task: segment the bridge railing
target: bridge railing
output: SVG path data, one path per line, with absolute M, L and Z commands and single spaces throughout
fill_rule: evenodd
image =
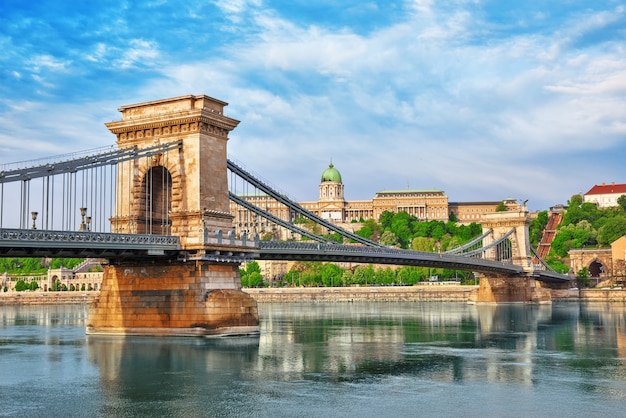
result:
M 44 245 L 53 248 L 60 248 L 86 246 L 100 248 L 113 248 L 117 247 L 125 249 L 153 247 L 163 250 L 180 250 L 180 241 L 178 236 L 164 235 L 137 234 L 106 233 L 83 231 L 30 230 L 18 229 L 0 229 L 0 240 L 1 244 L 17 245 L 27 247 L 38 247 Z

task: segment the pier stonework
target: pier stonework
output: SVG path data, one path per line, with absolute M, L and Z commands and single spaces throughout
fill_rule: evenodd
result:
M 541 283 L 530 277 L 510 277 L 495 275 L 481 275 L 479 282 L 479 286 L 474 295 L 470 296 L 470 301 L 474 302 L 491 303 L 551 303 L 551 290 L 547 288 L 543 288 Z
M 225 102 L 203 95 L 190 95 L 120 107 L 122 120 L 105 124 L 116 135 L 119 148 L 144 148 L 165 143 L 178 142 L 177 147 L 151 157 L 118 163 L 115 210 L 111 220 L 113 232 L 145 234 L 174 235 L 180 238 L 181 250 L 176 257 L 162 257 L 134 259 L 121 257 L 110 259 L 104 270 L 100 295 L 93 305 L 87 327 L 88 334 L 157 335 L 225 335 L 258 333 L 257 303 L 240 288 L 239 263 L 252 260 L 255 249 L 252 241 L 235 239 L 229 207 L 227 166 L 227 148 L 228 134 L 239 122 L 224 115 Z
M 482 216 L 481 221 L 483 232 L 492 231 L 491 235 L 484 240 L 484 246 L 498 240 L 513 230 L 508 239 L 511 244 L 511 262 L 521 267 L 528 276 L 504 276 L 496 274 L 481 274 L 478 291 L 470 298 L 473 302 L 496 303 L 510 303 L 514 302 L 537 303 L 551 303 L 551 297 L 550 290 L 542 287 L 542 284 L 531 276 L 535 268 L 532 262 L 532 257 L 530 253 L 529 232 L 530 217 L 526 206 L 522 205 L 517 209 L 486 214 Z M 487 254 L 487 258 L 496 259 L 496 249 L 492 248 Z

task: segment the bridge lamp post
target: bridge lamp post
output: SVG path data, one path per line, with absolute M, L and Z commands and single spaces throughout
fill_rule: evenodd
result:
M 31 211 L 32 223 L 32 229 L 35 230 L 36 228 L 36 221 L 38 213 L 39 212 L 34 211 L 32 213 Z
M 86 230 L 89 231 L 90 231 L 90 227 L 91 221 L 92 220 L 91 216 L 87 216 L 85 219 L 86 221 Z
M 80 208 L 81 218 L 81 223 L 79 229 L 79 231 L 85 231 L 86 229 L 85 218 L 87 210 L 87 208 L 86 207 L 82 207 Z

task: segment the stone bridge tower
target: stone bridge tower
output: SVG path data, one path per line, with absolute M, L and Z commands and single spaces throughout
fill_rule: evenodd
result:
M 112 233 L 175 235 L 179 237 L 182 251 L 178 259 L 155 258 L 146 260 L 115 259 L 105 268 L 100 298 L 94 305 L 88 326 L 88 333 L 148 334 L 155 335 L 182 335 L 246 333 L 259 331 L 256 303 L 240 289 L 239 263 L 253 259 L 253 242 L 235 239 L 229 207 L 227 164 L 228 133 L 240 122 L 224 115 L 225 102 L 203 95 L 189 95 L 120 107 L 122 120 L 105 124 L 116 135 L 118 147 L 141 149 L 164 143 L 176 143 L 178 147 L 151 157 L 118 163 L 115 210 L 112 219 Z
M 522 267 L 528 273 L 533 272 L 532 257 L 530 250 L 529 233 L 529 228 L 530 220 L 526 206 L 522 206 L 519 210 L 513 210 L 489 213 L 483 215 L 481 222 L 484 234 L 491 229 L 491 234 L 484 242 L 485 246 L 500 239 L 512 230 L 515 230 L 508 238 L 511 243 L 512 258 L 512 262 L 517 265 Z M 491 249 L 488 253 L 486 258 L 495 259 L 495 249 Z

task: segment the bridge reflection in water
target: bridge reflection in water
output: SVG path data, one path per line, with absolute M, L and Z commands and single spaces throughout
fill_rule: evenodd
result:
M 400 416 L 414 414 L 418 406 L 447 414 L 464 407 L 470 408 L 467 416 L 504 416 L 513 413 L 576 413 L 590 406 L 589 394 L 603 402 L 595 411 L 617 408 L 626 389 L 626 323 L 623 319 L 626 308 L 572 304 L 536 305 L 472 305 L 448 303 L 359 303 L 353 304 L 260 304 L 261 337 L 225 340 L 119 338 L 98 336 L 88 336 L 89 358 L 98 368 L 108 413 L 136 412 L 205 415 L 326 415 L 362 416 L 393 413 Z M 460 390 L 463 396 L 446 397 Z

